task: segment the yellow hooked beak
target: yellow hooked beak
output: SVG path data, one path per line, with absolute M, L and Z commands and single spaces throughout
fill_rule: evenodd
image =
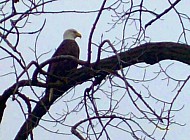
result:
M 77 37 L 81 38 L 82 36 L 78 31 L 76 34 L 76 38 Z

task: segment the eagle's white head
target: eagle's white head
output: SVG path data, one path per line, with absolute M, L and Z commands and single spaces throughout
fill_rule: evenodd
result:
M 81 35 L 77 30 L 73 29 L 69 29 L 65 31 L 63 36 L 64 40 L 68 39 L 69 40 L 75 40 L 75 38 L 80 37 L 81 39 L 82 36 Z

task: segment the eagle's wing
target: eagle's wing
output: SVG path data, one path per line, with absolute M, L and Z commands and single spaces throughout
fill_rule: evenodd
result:
M 46 81 L 47 85 L 49 83 L 54 83 L 61 82 L 55 77 L 50 76 L 52 75 L 62 78 L 60 77 L 64 77 L 67 74 L 72 70 L 77 68 L 78 65 L 77 62 L 76 62 L 72 60 L 66 59 L 67 60 L 57 61 L 59 62 L 54 62 L 50 64 L 48 70 L 48 74 L 51 74 L 47 76 Z M 54 57 L 62 55 L 69 55 L 73 56 L 77 58 L 79 58 L 79 48 L 77 44 L 74 40 L 64 40 L 58 48 L 52 57 Z M 61 90 L 62 90 L 61 88 L 57 89 L 50 88 L 52 89 L 47 88 L 46 91 L 46 92 L 49 96 L 49 101 L 51 100 L 53 95 L 60 94 Z
M 54 62 L 49 65 L 48 72 L 50 75 L 54 75 L 59 77 L 63 77 L 70 72 L 70 70 L 77 68 L 78 64 L 75 61 L 67 59 L 66 60 L 55 62 Z M 62 55 L 69 55 L 73 56 L 77 58 L 79 58 L 79 48 L 77 44 L 74 40 L 64 40 L 60 45 L 52 57 L 54 57 Z M 47 81 L 45 82 L 53 82 L 57 81 L 56 78 L 55 78 L 51 76 L 47 76 Z

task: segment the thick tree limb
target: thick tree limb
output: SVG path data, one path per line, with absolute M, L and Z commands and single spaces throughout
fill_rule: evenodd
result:
M 119 53 L 119 57 L 115 55 L 111 57 L 100 60 L 99 62 L 93 70 L 92 69 L 87 67 L 83 67 L 79 69 L 74 73 L 70 75 L 68 75 L 68 79 L 67 83 L 63 84 L 63 92 L 62 94 L 72 87 L 87 81 L 87 80 L 92 78 L 98 75 L 103 71 L 104 72 L 110 73 L 121 68 L 121 66 L 124 68 L 135 64 L 144 62 L 150 64 L 154 64 L 166 59 L 175 60 L 188 64 L 190 64 L 190 46 L 183 44 L 168 42 L 161 42 L 159 43 L 148 43 L 144 44 L 125 52 Z M 37 104 L 30 115 L 29 115 L 27 120 L 26 120 L 17 134 L 17 135 L 14 140 L 26 140 L 28 136 L 32 131 L 38 124 L 40 119 L 45 115 L 54 101 L 62 95 L 59 95 L 55 97 L 49 103 L 48 97 L 49 99 L 48 95 L 45 95 Z M 92 63 L 91 66 L 95 65 L 95 63 Z M 117 59 L 120 58 L 120 60 Z

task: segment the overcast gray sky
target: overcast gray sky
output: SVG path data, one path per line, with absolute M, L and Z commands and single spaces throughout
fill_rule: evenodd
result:
M 31 23 L 23 29 L 28 30 L 34 30 L 44 23 L 43 22 L 46 18 L 46 24 L 37 41 L 37 53 L 39 57 L 44 52 L 52 51 L 40 58 L 40 63 L 51 57 L 54 51 L 59 45 L 63 38 L 63 32 L 69 28 L 76 28 L 82 35 L 82 39 L 76 39 L 81 51 L 80 55 L 80 59 L 85 60 L 87 59 L 87 47 L 89 34 L 95 20 L 97 13 L 81 14 L 83 13 L 67 13 L 63 14 L 50 14 L 39 16 L 33 16 L 29 19 Z M 168 41 L 177 42 L 180 34 L 182 30 L 177 16 L 174 12 L 170 12 L 160 20 L 150 26 L 146 31 L 146 35 L 150 37 L 152 42 L 159 41 L 159 42 Z M 190 112 L 189 114 L 190 105 L 188 104 L 190 100 L 189 93 L 190 86 L 188 83 L 182 91 L 175 104 L 176 109 L 180 109 L 184 104 L 184 108 L 179 112 L 175 112 L 175 115 L 174 119 L 181 124 L 187 124 L 184 126 L 172 125 L 166 138 L 168 140 L 180 139 L 181 140 L 187 140 L 190 136 L 189 130 L 190 126 Z M 19 109 L 18 104 L 10 99 L 8 102 L 0 129 L 0 139 L 12 140 L 17 133 L 24 120 L 22 113 Z M 175 95 L 177 91 L 172 92 L 178 82 L 172 81 L 167 86 L 167 80 L 163 80 L 166 76 L 162 73 L 157 80 L 141 84 L 132 83 L 139 88 L 138 91 L 147 92 L 143 86 L 149 86 L 149 90 L 154 93 L 154 96 L 161 98 L 170 100 Z M 122 34 L 122 25 L 119 25 L 109 32 L 105 32 L 110 29 L 111 15 L 109 12 L 104 12 L 98 24 L 93 37 L 93 42 L 100 43 L 102 33 L 104 39 L 110 39 L 112 43 L 117 38 L 121 38 Z M 63 10 L 97 10 L 101 5 L 101 1 L 93 0 L 86 1 L 80 0 L 60 0 L 57 2 L 51 4 L 45 8 L 47 11 Z M 167 71 L 170 76 L 175 78 L 184 80 L 189 74 L 190 66 L 174 61 L 170 61 L 168 60 L 160 63 L 160 64 L 164 70 L 169 64 L 174 63 Z M 35 36 L 21 36 L 18 48 L 22 53 L 27 62 L 28 63 L 36 58 L 35 57 L 30 48 L 34 49 L 35 41 Z M 64 139 L 77 140 L 76 136 L 70 135 L 53 134 L 38 126 L 34 131 L 34 136 L 35 140 L 47 140 Z M 146 9 L 154 10 L 159 13 L 169 6 L 167 0 L 162 1 L 158 0 L 146 0 Z M 7 88 L 14 83 L 12 76 L 7 76 L 0 78 L 0 89 L 0 94 Z M 135 67 L 130 68 L 128 76 L 130 78 L 139 79 L 143 78 L 144 69 L 140 69 L 134 66 Z M 66 129 L 66 127 L 59 125 L 55 127 L 54 124 L 41 121 L 40 125 L 45 126 L 49 129 L 56 131 L 58 129 L 63 133 L 70 133 L 70 129 Z M 61 113 L 65 108 L 64 98 L 51 107 L 50 112 L 54 117 L 59 111 Z M 179 11 L 190 15 L 189 4 L 190 6 L 190 0 L 182 0 L 177 7 Z M 155 76 L 155 72 L 159 72 L 160 68 L 158 64 L 148 67 L 147 68 L 147 79 Z M 85 116 L 84 112 L 70 116 L 67 123 L 74 124 Z M 126 98 L 126 102 L 122 102 L 119 107 L 121 112 L 124 111 L 134 111 L 132 106 Z M 126 133 L 110 130 L 113 139 L 126 139 Z M 2 74 L 11 69 L 10 64 L 3 62 L 5 63 L 0 63 L 0 73 Z M 126 36 L 129 37 L 137 32 L 134 26 L 128 24 L 127 27 Z M 85 87 L 90 84 L 87 83 L 81 86 L 77 86 L 75 90 L 75 94 L 83 95 Z M 97 48 L 93 46 L 92 60 L 96 59 Z M 143 24 L 145 23 L 154 16 L 150 16 L 144 17 Z M 100 108 L 104 109 L 106 106 L 102 100 L 99 103 Z M 21 3 L 16 4 L 16 8 L 22 9 Z M 65 97 L 70 98 L 74 93 L 74 89 L 70 94 Z M 24 93 L 31 97 L 27 91 L 30 89 L 24 89 Z M 186 27 L 190 27 L 190 22 L 185 22 Z M 44 89 L 34 89 L 41 93 Z M 160 136 L 164 134 L 160 132 L 155 135 Z M 146 124 L 147 130 L 152 128 Z M 104 54 L 103 57 L 106 57 L 111 54 Z M 109 88 L 109 85 L 104 85 L 104 88 Z M 69 104 L 74 106 L 75 102 L 74 102 Z M 126 110 L 126 104 L 130 109 Z M 108 5 L 114 1 L 110 0 Z M 144 64 L 139 64 L 139 66 L 144 66 Z M 190 41 L 190 37 L 188 37 L 188 41 Z M 48 118 L 47 114 L 44 118 Z M 181 41 L 184 42 L 183 38 Z M 121 90 L 120 92 L 125 92 Z

